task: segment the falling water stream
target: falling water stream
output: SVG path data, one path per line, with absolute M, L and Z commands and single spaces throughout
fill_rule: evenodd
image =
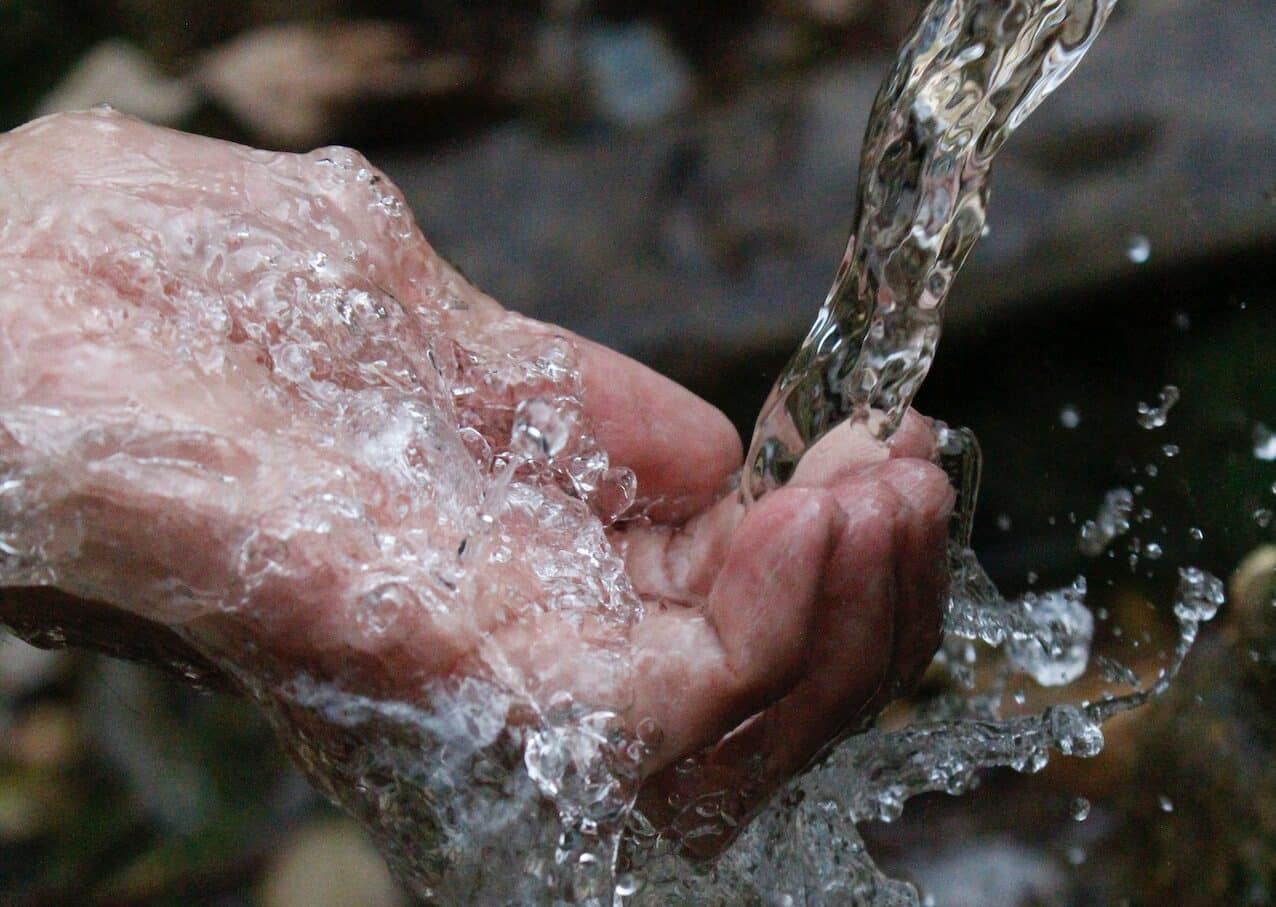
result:
M 155 227 L 101 271 L 133 279 L 135 261 L 194 261 L 188 300 L 154 323 L 165 345 L 184 351 L 180 368 L 220 369 L 226 347 L 207 327 L 232 324 L 273 363 L 271 404 L 299 407 L 288 438 L 245 430 L 224 443 L 277 482 L 243 494 L 241 510 L 256 521 L 236 550 L 227 590 L 140 579 L 120 590 L 78 561 L 80 548 L 63 538 L 47 463 L 90 464 L 79 472 L 121 484 L 158 478 L 180 488 L 221 501 L 240 479 L 219 463 L 186 469 L 190 438 L 158 422 L 152 440 L 102 459 L 102 438 L 126 437 L 136 413 L 79 416 L 21 403 L 0 407 L 0 422 L 20 452 L 0 486 L 0 584 L 61 583 L 100 601 L 157 601 L 179 621 L 252 602 L 264 584 L 306 577 L 292 552 L 327 544 L 349 558 L 358 640 L 372 651 L 425 611 L 465 633 L 475 601 L 497 589 L 521 593 L 508 612 L 531 623 L 550 615 L 566 627 L 591 627 L 594 643 L 575 666 L 609 707 L 587 707 L 568 693 L 545 695 L 517 662 L 527 644 L 488 636 L 476 655 L 486 670 L 398 698 L 378 698 L 200 636 L 191 639 L 270 714 L 291 753 L 320 788 L 363 821 L 402 879 L 425 901 L 446 904 L 919 904 L 917 890 L 878 871 L 857 831 L 859 823 L 900 817 L 908 800 L 929 791 L 965 792 L 986 768 L 1039 771 L 1053 755 L 1092 756 L 1103 748 L 1103 722 L 1163 692 L 1223 595 L 1219 580 L 1191 566 L 1179 569 L 1177 644 L 1155 677 L 1141 680 L 1113 660 L 1102 665 L 1128 692 L 1069 699 L 1069 685 L 1088 671 L 1094 622 L 1084 580 L 1011 599 L 1000 595 L 967 546 L 981 461 L 972 433 L 941 427 L 941 456 L 958 488 L 945 641 L 936 660 L 952 691 L 896 722 L 849 736 L 781 791 L 720 858 L 695 863 L 635 809 L 636 766 L 658 727 L 629 735 L 621 719 L 634 668 L 619 641 L 645 610 L 604 530 L 634 500 L 633 475 L 610 465 L 588 434 L 572 352 L 561 342 L 493 331 L 468 344 L 439 345 L 451 322 L 487 304 L 429 252 L 398 196 L 354 154 L 331 148 L 305 157 L 250 155 L 238 163 L 306 186 L 322 201 L 265 226 L 240 220 L 240 210 L 145 208 Z M 897 427 L 935 357 L 945 298 L 984 225 L 990 165 L 1009 134 L 1071 73 L 1102 28 L 1116 0 L 931 0 L 900 52 L 869 116 L 852 239 L 819 318 L 762 409 L 741 484 L 747 500 L 785 483 L 805 450 L 844 419 L 862 420 L 881 438 Z M 1120 535 L 1132 505 L 1118 490 L 1082 541 L 1095 552 Z M 294 221 L 313 217 L 330 248 L 289 252 Z M 1053 704 L 1035 712 L 1013 701 L 1023 677 L 1058 693 Z M 349 459 L 348 469 L 298 466 L 295 449 L 337 450 Z M 354 212 L 391 257 L 383 263 L 332 211 Z M 19 253 L 39 231 L 16 215 L 0 236 Z M 399 507 L 401 531 L 380 530 L 372 500 Z M 404 306 L 415 273 L 433 288 L 429 306 Z M 232 231 L 220 245 L 187 242 L 198 230 Z M 119 128 L 114 114 L 81 115 L 104 134 Z M 119 329 L 152 344 L 140 315 Z
M 943 306 L 957 273 L 983 230 L 993 158 L 1014 129 L 1073 71 L 1106 22 L 1116 0 L 933 0 L 922 14 L 877 95 L 864 142 L 854 230 L 832 287 L 806 339 L 779 378 L 759 416 L 741 484 L 747 500 L 785 483 L 806 449 L 846 419 L 862 421 L 880 438 L 894 432 L 931 366 L 940 336 Z M 1195 639 L 1200 623 L 1211 618 L 1224 598 L 1222 582 L 1194 567 L 1181 568 L 1175 608 L 1180 638 L 1171 659 L 1146 688 L 1093 701 L 1059 702 L 1036 714 L 1005 714 L 1003 703 L 1011 677 L 1024 674 L 1044 687 L 1065 687 L 1087 671 L 1094 625 L 1083 576 L 1066 588 L 1003 599 L 968 547 L 981 466 L 979 448 L 971 432 L 940 427 L 941 455 L 960 494 L 950 544 L 952 576 L 941 662 L 964 693 L 893 730 L 875 729 L 849 737 L 795 783 L 716 866 L 696 873 L 683 864 L 655 874 L 639 902 L 917 905 L 917 890 L 876 870 L 855 828 L 860 821 L 897 819 L 909 799 L 925 792 L 963 793 L 980 770 L 1003 765 L 1026 773 L 1040 770 L 1054 753 L 1088 758 L 1102 750 L 1102 722 L 1165 691 Z M 1132 506 L 1129 491 L 1118 489 L 1082 535 L 1081 547 L 1096 556 L 1119 534 Z M 1104 659 L 1105 674 L 1138 686 L 1130 669 Z

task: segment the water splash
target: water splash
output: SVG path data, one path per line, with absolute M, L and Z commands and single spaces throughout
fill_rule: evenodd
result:
M 1125 488 L 1117 488 L 1106 493 L 1104 500 L 1095 519 L 1084 521 L 1079 533 L 1079 550 L 1088 557 L 1097 557 L 1103 553 L 1112 541 L 1128 532 L 1131 526 L 1131 517 L 1134 507 L 1134 493 Z
M 1137 408 L 1137 422 L 1143 429 L 1152 430 L 1164 427 L 1168 420 L 1169 411 L 1180 401 L 1180 391 L 1176 385 L 1167 385 L 1158 392 L 1158 398 L 1155 404 L 1140 402 Z
M 191 594 L 174 604 L 174 585 L 82 589 L 107 601 L 144 597 L 188 620 L 216 607 L 235 608 L 280 576 L 302 582 L 306 545 L 331 544 L 359 568 L 347 603 L 370 650 L 393 640 L 404 621 L 423 613 L 450 620 L 470 613 L 482 577 L 521 591 L 515 616 L 558 615 L 574 629 L 588 612 L 602 634 L 634 624 L 643 609 L 602 529 L 634 502 L 633 474 L 612 468 L 585 431 L 571 352 L 552 341 L 490 336 L 468 347 L 436 343 L 453 313 L 481 309 L 485 302 L 426 254 L 398 196 L 355 155 L 332 149 L 303 160 L 261 156 L 299 185 L 322 185 L 303 211 L 282 207 L 279 223 L 236 225 L 234 212 L 211 212 L 233 247 L 189 250 L 184 239 L 201 210 L 160 210 L 150 233 L 102 270 L 151 299 L 152 264 L 196 256 L 204 299 L 126 329 L 190 353 L 179 366 L 212 375 L 230 367 L 202 319 L 213 319 L 262 347 L 273 373 L 265 392 L 302 403 L 314 418 L 280 450 L 273 430 L 193 439 L 169 424 L 151 429 L 170 446 L 96 458 L 111 423 L 76 425 L 21 407 L 3 412 L 3 429 L 128 481 L 163 477 L 184 493 L 207 481 L 221 500 L 235 456 L 285 481 L 244 491 L 244 507 L 267 503 L 227 572 L 237 584 L 214 602 Z M 963 792 L 990 766 L 1038 772 L 1054 754 L 1093 756 L 1103 747 L 1102 722 L 1163 692 L 1222 595 L 1219 580 L 1191 567 L 1180 572 L 1175 655 L 1150 686 L 1117 671 L 1131 692 L 1020 715 L 1019 680 L 1048 687 L 1068 684 L 1087 668 L 1094 626 L 1084 581 L 1015 598 L 1003 597 L 968 549 L 982 459 L 971 432 L 940 427 L 940 458 L 957 488 L 945 643 L 937 660 L 955 692 L 917 709 L 900 727 L 875 727 L 841 742 L 782 792 L 716 863 L 692 863 L 633 807 L 645 729 L 625 734 L 614 708 L 591 708 L 572 695 L 539 695 L 512 663 L 521 647 L 490 642 L 480 652 L 486 674 L 379 695 L 268 663 L 242 645 L 197 640 L 271 715 L 284 742 L 317 785 L 365 823 L 400 875 L 422 899 L 435 903 L 626 904 L 919 904 L 915 889 L 878 872 L 857 831 L 858 822 L 896 820 L 910 798 L 929 791 Z M 843 417 L 867 419 L 882 435 L 892 430 L 924 377 L 938 342 L 941 310 L 952 280 L 983 226 L 988 167 L 1004 139 L 1076 65 L 1114 6 L 1112 0 L 936 0 L 927 9 L 878 98 L 869 127 L 854 238 L 816 326 L 763 411 L 744 487 L 755 495 L 782 481 L 807 445 Z M 77 574 L 77 540 L 41 535 L 74 522 L 15 505 L 0 542 L 0 579 L 8 583 L 48 582 Z M 583 672 L 623 692 L 632 674 L 623 654 L 603 644 Z M 348 444 L 354 474 L 337 474 L 325 461 L 299 476 L 292 450 Z M 360 247 L 318 203 L 373 221 L 389 260 Z M 280 257 L 294 223 L 306 216 L 334 238 L 330 249 Z M 403 510 L 399 523 L 431 528 L 402 538 L 369 531 L 368 501 Z M 0 485 L 0 508 L 16 480 L 25 501 L 57 500 L 32 464 Z M 182 461 L 194 447 L 226 450 L 225 464 Z M 400 303 L 424 289 L 433 295 L 415 308 Z M 343 423 L 358 429 L 334 440 Z

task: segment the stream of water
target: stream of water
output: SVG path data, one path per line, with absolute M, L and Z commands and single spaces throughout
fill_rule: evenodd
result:
M 991 164 L 1007 138 L 1076 67 L 1111 14 L 1116 0 L 935 0 L 924 10 L 877 95 L 864 141 L 853 233 L 831 289 L 805 341 L 786 367 L 760 413 L 741 483 L 747 501 L 785 483 L 806 449 L 847 419 L 864 421 L 879 438 L 894 432 L 930 368 L 940 337 L 943 307 L 955 277 L 984 228 Z M 1143 689 L 1128 667 L 1104 659 L 1103 674 L 1137 688 L 1123 695 L 1104 694 L 1096 701 L 1059 701 L 1039 713 L 1022 713 L 1006 696 L 1011 678 L 1025 675 L 1044 687 L 1064 687 L 1087 672 L 1094 625 L 1083 576 L 1068 587 L 1009 600 L 1001 596 L 968 547 L 981 465 L 978 444 L 969 431 L 941 428 L 941 455 L 960 494 L 951 543 L 952 582 L 941 661 L 960 691 L 899 728 L 852 735 L 795 783 L 718 864 L 706 870 L 680 863 L 675 856 L 647 865 L 647 887 L 635 902 L 912 905 L 921 903 L 917 890 L 876 870 L 856 830 L 857 822 L 897 819 L 909 798 L 931 791 L 965 792 L 981 769 L 1003 766 L 1030 773 L 1042 769 L 1052 754 L 1091 757 L 1103 748 L 1102 722 L 1165 691 L 1194 641 L 1201 623 L 1212 618 L 1224 598 L 1222 582 L 1195 567 L 1181 568 L 1174 610 L 1180 631 L 1174 652 L 1157 676 Z M 1129 525 L 1130 492 L 1119 488 L 1081 534 L 1081 548 L 1096 557 Z

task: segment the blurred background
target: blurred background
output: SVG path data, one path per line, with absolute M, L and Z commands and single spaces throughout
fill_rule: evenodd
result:
M 886 868 L 922 883 L 938 905 L 1276 904 L 1276 95 L 1276 5 L 1269 0 L 1143 0 L 1122 5 L 1078 72 L 1011 141 L 997 164 L 988 227 L 950 301 L 945 343 L 918 406 L 931 415 L 976 429 L 986 456 L 975 549 L 1007 593 L 1089 578 L 1100 649 L 1153 677 L 1170 642 L 1169 602 L 1180 565 L 1196 564 L 1229 579 L 1230 597 L 1169 697 L 1109 727 L 1107 750 L 1094 761 L 1058 759 L 1040 776 L 990 775 L 972 795 L 914 800 L 901 821 L 864 830 Z M 266 147 L 300 149 L 335 143 L 357 145 L 405 191 L 428 238 L 477 284 L 509 306 L 611 344 L 682 381 L 726 410 L 745 434 L 774 377 L 809 325 L 846 242 L 861 134 L 875 89 L 919 4 L 910 0 L 495 0 L 0 0 L 0 129 L 47 112 L 106 103 L 155 122 Z M 48 652 L 0 636 L 0 905 L 393 905 L 406 903 L 357 829 L 321 803 L 279 753 L 264 722 L 238 701 L 189 691 L 141 668 L 84 654 Z M 1134 496 L 1132 529 L 1098 558 L 1079 554 L 1078 533 L 1114 487 Z M 1138 414 L 1170 384 L 1181 393 L 1163 426 L 1145 428 Z

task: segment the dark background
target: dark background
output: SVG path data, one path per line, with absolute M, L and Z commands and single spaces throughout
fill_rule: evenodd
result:
M 1272 904 L 1276 899 L 1276 722 L 1273 711 L 1276 464 L 1263 446 L 1276 421 L 1276 68 L 1276 7 L 1267 0 L 1150 0 L 1122 5 L 1077 74 L 1013 137 L 996 166 L 988 233 L 958 281 L 939 358 L 918 403 L 928 414 L 976 429 L 986 456 L 975 548 L 1006 591 L 1062 583 L 1085 571 L 1100 609 L 1100 646 L 1154 673 L 1177 568 L 1191 562 L 1231 579 L 1233 594 L 1168 700 L 1110 728 L 1106 753 L 1093 761 L 1062 760 L 1035 778 L 991 776 L 972 796 L 915 801 L 899 824 L 866 829 L 886 864 L 927 884 L 939 904 Z M 725 409 L 743 432 L 828 288 L 849 225 L 860 136 L 875 87 L 918 4 L 901 0 L 442 2 L 110 0 L 0 0 L 0 129 L 48 111 L 107 102 L 153 121 L 270 148 L 355 144 L 405 190 L 430 241 L 480 286 L 509 306 L 607 342 L 681 380 Z M 275 751 L 267 729 L 240 703 L 181 690 L 143 670 L 79 654 L 49 654 L 0 640 L 0 905 L 390 905 L 400 898 L 358 832 L 322 805 Z M 1135 487 L 1150 514 L 1098 561 L 1077 554 L 1077 532 L 1111 487 Z M 1183 395 L 1163 429 L 1141 429 L 1135 413 L 1169 383 Z M 1127 557 L 1152 541 L 1165 552 L 1132 568 Z M 1077 796 L 1094 803 L 1084 823 L 1070 817 Z

